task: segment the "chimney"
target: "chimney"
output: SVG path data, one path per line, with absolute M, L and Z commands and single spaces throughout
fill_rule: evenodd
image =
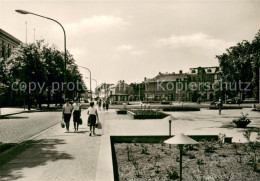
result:
M 148 78 L 144 77 L 144 81 L 146 81 L 146 79 Z
M 181 71 L 180 69 L 179 74 L 182 74 L 182 70 Z

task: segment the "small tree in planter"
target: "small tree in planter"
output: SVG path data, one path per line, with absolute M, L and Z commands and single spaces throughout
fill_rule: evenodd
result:
M 241 114 L 243 115 L 237 119 L 234 119 L 233 121 L 237 126 L 239 128 L 244 128 L 251 122 L 250 119 L 247 118 L 248 114 L 244 114 L 243 111 Z

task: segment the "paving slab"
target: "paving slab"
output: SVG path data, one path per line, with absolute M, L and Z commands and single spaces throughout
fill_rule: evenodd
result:
M 34 138 L 32 146 L 5 165 L 0 170 L 0 180 L 25 180 L 44 181 L 60 180 L 64 181 L 75 180 L 90 181 L 95 180 L 96 171 L 99 149 L 101 136 L 89 137 L 89 130 L 86 121 L 79 127 L 79 133 L 65 133 L 65 129 L 62 129 L 59 124 L 55 126 Z M 71 131 L 73 125 L 71 121 Z M 100 134 L 98 129 L 96 134 Z

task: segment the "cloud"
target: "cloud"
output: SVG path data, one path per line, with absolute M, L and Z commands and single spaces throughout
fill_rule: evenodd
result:
M 214 38 L 206 34 L 202 33 L 194 33 L 196 34 L 186 35 L 180 35 L 182 36 L 173 35 L 168 38 L 159 39 L 157 42 L 157 45 L 162 46 L 167 46 L 172 49 L 185 48 L 196 48 L 209 49 L 224 50 L 229 47 L 235 44 L 235 43 L 227 41 L 220 39 Z
M 88 32 L 105 31 L 111 29 L 122 28 L 129 24 L 121 18 L 119 17 L 102 15 L 100 16 L 94 15 L 94 16 L 87 18 L 82 19 L 79 21 L 74 23 L 66 24 L 65 27 L 68 32 L 76 33 L 80 32 L 84 30 Z
M 137 56 L 138 56 L 142 55 L 146 52 L 142 50 L 137 50 L 133 45 L 129 45 L 125 44 L 123 45 L 122 45 L 116 48 L 116 51 L 119 52 L 126 52 L 132 55 Z

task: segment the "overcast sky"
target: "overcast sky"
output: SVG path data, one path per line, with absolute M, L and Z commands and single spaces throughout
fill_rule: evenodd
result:
M 31 15 L 22 15 L 15 12 L 15 9 L 22 9 L 53 18 L 57 20 L 64 25 L 67 35 L 67 48 L 73 54 L 77 64 L 91 69 L 93 78 L 100 82 L 115 82 L 119 80 L 124 80 L 128 83 L 133 82 L 140 82 L 146 77 L 155 77 L 159 72 L 177 72 L 180 70 L 187 72 L 191 67 L 206 66 L 215 66 L 219 64 L 215 57 L 216 55 L 224 53 L 225 49 L 243 40 L 252 40 L 259 29 L 260 17 L 260 0 L 210 0 L 206 1 L 186 0 L 97 0 L 66 1 L 56 0 L 42 1 L 8 0 L 0 0 L 0 27 L 25 43 L 26 32 L 25 23 L 27 20 L 28 36 L 28 42 L 34 42 L 34 27 L 36 40 L 43 39 L 50 44 L 54 44 L 61 50 L 63 50 L 63 34 L 61 28 L 53 22 Z M 88 72 L 83 69 L 81 71 L 85 77 L 89 77 Z

